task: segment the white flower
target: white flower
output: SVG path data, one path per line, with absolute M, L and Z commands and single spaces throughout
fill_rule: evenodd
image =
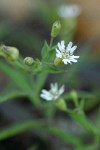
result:
M 80 57 L 78 56 L 74 56 L 73 54 L 77 47 L 78 46 L 73 46 L 72 48 L 72 44 L 74 43 L 70 42 L 69 43 L 68 45 L 65 49 L 65 46 L 64 41 L 61 41 L 61 43 L 58 43 L 58 49 L 56 49 L 56 57 L 61 58 L 65 65 L 66 64 L 70 63 L 71 64 L 73 62 L 77 62 L 77 60 L 76 59 Z
M 40 95 L 40 97 L 48 101 L 55 100 L 57 100 L 64 91 L 64 85 L 60 87 L 62 88 L 58 89 L 58 84 L 56 83 L 53 84 L 52 82 L 50 85 L 50 90 L 48 91 L 44 89 L 42 91 Z
M 58 10 L 59 15 L 64 18 L 74 18 L 80 15 L 81 11 L 81 7 L 80 9 L 79 5 L 73 4 L 70 4 L 66 5 L 61 5 Z

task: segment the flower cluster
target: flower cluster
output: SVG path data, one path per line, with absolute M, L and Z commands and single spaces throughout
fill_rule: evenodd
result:
M 62 42 L 57 44 L 58 48 L 56 48 L 56 58 L 60 59 L 64 64 L 68 64 L 68 63 L 72 64 L 73 61 L 74 63 L 78 61 L 76 60 L 80 57 L 78 56 L 73 55 L 74 51 L 76 50 L 77 46 L 73 46 L 72 48 L 73 43 L 71 42 L 70 41 L 67 47 L 65 47 L 65 45 L 64 41 L 60 41 Z M 56 82 L 55 84 L 51 84 L 50 86 L 50 90 L 48 91 L 44 89 L 42 91 L 40 95 L 40 97 L 48 101 L 55 100 L 59 99 L 61 95 L 64 91 L 64 86 L 63 86 L 59 89 L 58 90 L 58 85 Z

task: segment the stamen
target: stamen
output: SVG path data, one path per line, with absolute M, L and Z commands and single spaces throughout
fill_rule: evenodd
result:
M 68 58 L 69 57 L 69 53 L 65 51 L 62 52 L 62 57 L 64 58 Z

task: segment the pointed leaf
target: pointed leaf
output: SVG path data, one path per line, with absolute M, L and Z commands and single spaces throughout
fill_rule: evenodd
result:
M 41 51 L 42 60 L 45 61 L 46 60 L 48 55 L 49 47 L 46 41 L 45 41 L 44 45 Z

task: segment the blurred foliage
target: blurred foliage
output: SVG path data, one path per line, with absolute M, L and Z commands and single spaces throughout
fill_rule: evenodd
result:
M 35 68 L 38 74 L 31 78 L 31 73 L 20 69 L 14 65 L 8 64 L 3 60 L 0 61 L 0 70 L 4 72 L 9 79 L 9 85 L 4 91 L 0 93 L 0 102 L 4 102 L 8 100 L 12 100 L 17 97 L 21 97 L 25 96 L 29 98 L 34 107 L 38 108 L 44 114 L 44 118 L 40 120 L 39 119 L 33 120 L 26 120 L 26 122 L 22 122 L 16 123 L 0 131 L 0 141 L 25 131 L 27 130 L 36 129 L 46 134 L 46 136 L 50 136 L 54 135 L 62 139 L 71 145 L 75 146 L 75 150 L 96 150 L 100 139 L 100 110 L 96 112 L 96 126 L 83 114 L 77 113 L 77 110 L 68 114 L 75 121 L 83 128 L 87 130 L 91 134 L 89 135 L 96 138 L 96 141 L 94 141 L 93 145 L 85 145 L 81 138 L 80 140 L 81 135 L 75 134 L 77 135 L 71 135 L 71 133 L 63 130 L 59 128 L 53 127 L 47 123 L 49 117 L 53 119 L 55 111 L 56 111 L 53 105 L 49 103 L 48 105 L 40 101 L 39 95 L 40 91 L 44 86 L 48 87 L 48 83 L 56 79 L 60 86 L 64 83 L 67 86 L 66 91 L 69 91 L 71 89 L 77 91 L 78 99 L 81 106 L 83 105 L 81 101 L 82 99 L 84 102 L 84 110 L 87 112 L 93 109 L 98 108 L 98 105 L 100 105 L 100 92 L 99 87 L 100 83 L 99 76 L 98 76 L 100 72 L 99 67 L 100 61 L 98 57 L 94 57 L 91 51 L 93 41 L 90 41 L 83 45 L 84 46 L 79 46 L 79 51 L 80 58 L 78 63 L 71 66 L 65 66 L 62 70 L 50 65 L 46 64 L 43 66 L 45 67 L 43 72 L 37 69 L 39 63 L 38 59 Z M 46 61 L 48 62 L 54 60 L 54 50 L 56 46 L 52 47 L 51 51 L 47 53 L 46 52 L 49 47 L 50 36 L 49 32 L 51 28 L 51 24 L 56 20 L 60 20 L 62 25 L 62 29 L 60 34 L 54 42 L 54 44 L 56 40 L 63 39 L 67 42 L 73 39 L 76 31 L 77 23 L 77 18 L 61 18 L 58 13 L 59 4 L 44 1 L 37 11 L 32 11 L 32 17 L 30 21 L 24 22 L 22 24 L 18 24 L 8 21 L 1 21 L 0 26 L 0 41 L 8 45 L 13 45 L 19 48 L 22 55 L 32 55 L 35 57 L 42 57 L 42 61 Z M 70 92 L 66 92 L 63 96 L 67 103 L 71 103 L 72 99 Z M 37 146 L 34 145 L 28 149 L 30 150 L 33 149 L 37 149 Z M 43 39 L 47 39 L 47 42 L 44 43 L 44 47 L 43 44 Z M 48 81 L 45 85 L 45 82 L 48 78 Z M 48 72 L 51 74 L 48 76 Z M 53 75 L 52 77 L 52 73 L 56 73 Z M 41 49 L 42 45 L 43 46 L 42 50 Z

